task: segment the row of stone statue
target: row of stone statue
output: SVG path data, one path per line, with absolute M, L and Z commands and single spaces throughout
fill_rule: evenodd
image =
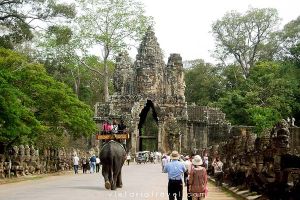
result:
M 96 149 L 92 149 L 89 151 L 82 151 L 75 149 L 65 150 L 64 148 L 60 149 L 45 149 L 41 152 L 33 146 L 25 145 L 20 145 L 18 146 L 14 146 L 11 151 L 7 154 L 0 154 L 0 178 L 5 178 L 9 177 L 9 175 L 18 177 L 33 174 L 39 174 L 70 170 L 73 168 L 72 158 L 74 154 L 76 154 L 83 158 L 84 157 L 88 157 L 94 153 L 96 153 L 100 150 Z
M 248 189 L 267 196 L 271 199 L 289 199 L 300 194 L 300 156 L 297 149 L 291 152 L 289 124 L 284 120 L 275 125 L 273 129 L 269 133 L 262 137 L 257 137 L 249 131 L 241 131 L 241 134 L 233 137 L 227 141 L 210 148 L 211 157 L 220 156 L 224 165 L 223 169 L 224 173 L 224 181 L 232 186 L 236 186 L 242 189 Z M 299 136 L 300 132 L 300 128 L 295 128 L 294 134 Z M 294 144 L 293 148 L 298 148 L 300 147 L 300 140 L 298 144 Z

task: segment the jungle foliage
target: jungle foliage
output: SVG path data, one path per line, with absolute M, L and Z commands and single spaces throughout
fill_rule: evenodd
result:
M 69 86 L 56 80 L 52 77 L 48 75 L 43 65 L 30 61 L 27 57 L 13 51 L 1 48 L 0 50 L 1 82 L 0 89 L 1 93 L 0 100 L 0 122 L 1 142 L 9 144 L 12 143 L 16 144 L 23 142 L 35 143 L 44 136 L 50 137 L 48 143 L 42 145 L 56 146 L 60 143 L 53 143 L 53 139 L 58 141 L 66 135 L 76 137 L 88 136 L 96 130 L 96 126 L 92 119 L 92 112 L 89 106 L 79 100 Z
M 235 125 L 251 125 L 256 127 L 257 133 L 262 134 L 280 120 L 293 117 L 296 118 L 296 122 L 299 126 L 300 110 L 300 79 L 299 75 L 300 65 L 299 59 L 300 33 L 300 28 L 299 17 L 285 25 L 282 30 L 275 29 L 278 25 L 278 14 L 276 10 L 272 9 L 251 9 L 244 14 L 233 11 L 226 14 L 223 18 L 216 21 L 212 26 L 212 31 L 216 40 L 216 49 L 215 54 L 219 61 L 218 65 L 209 64 L 202 61 L 193 61 L 190 68 L 186 68 L 186 95 L 188 103 L 194 102 L 199 105 L 206 105 L 220 107 L 230 122 Z
M 151 17 L 146 16 L 143 4 L 136 0 L 96 1 L 73 0 L 68 2 L 60 0 L 41 0 L 37 1 L 25 0 L 6 0 L 0 2 L 0 144 L 0 148 L 24 143 L 33 144 L 41 148 L 66 146 L 72 144 L 79 144 L 76 139 L 82 138 L 82 141 L 88 141 L 92 134 L 96 132 L 96 123 L 92 120 L 95 103 L 107 101 L 108 94 L 113 92 L 112 75 L 114 68 L 114 56 L 121 51 L 129 48 L 138 43 L 152 21 Z M 98 46 L 97 52 L 91 52 L 91 48 Z

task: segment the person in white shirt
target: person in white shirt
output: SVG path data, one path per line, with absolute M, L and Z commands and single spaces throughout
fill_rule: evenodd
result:
M 223 178 L 223 163 L 221 161 L 219 156 L 218 156 L 213 160 L 212 165 L 214 168 L 214 173 L 216 181 L 217 186 L 222 186 Z
M 73 162 L 74 170 L 75 174 L 78 174 L 78 168 L 79 162 L 79 158 L 76 153 L 73 157 Z
M 169 161 L 168 160 L 166 155 L 165 154 L 162 158 L 162 172 L 164 172 L 164 168 Z
M 117 120 L 113 120 L 112 129 L 112 133 L 114 134 L 118 134 L 118 125 L 116 121 Z
M 131 158 L 130 154 L 129 153 L 126 157 L 127 164 L 129 165 Z

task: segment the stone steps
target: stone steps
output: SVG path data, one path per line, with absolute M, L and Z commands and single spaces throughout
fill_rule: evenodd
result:
M 235 187 L 231 187 L 224 183 L 223 183 L 222 187 L 223 189 L 228 191 L 236 196 L 240 198 L 239 199 L 251 200 L 255 200 L 260 198 L 261 196 L 262 195 L 258 195 L 249 191 L 250 190 L 240 190 L 239 188 Z M 215 182 L 215 180 L 211 177 L 209 177 L 209 179 L 212 183 L 213 185 Z M 219 190 L 221 190 L 220 188 Z
M 213 182 L 208 182 L 208 196 L 204 199 L 207 200 L 235 200 L 238 198 L 236 198 L 220 188 L 216 187 Z M 187 196 L 186 191 L 186 187 L 184 187 L 183 198 L 184 199 L 186 199 Z

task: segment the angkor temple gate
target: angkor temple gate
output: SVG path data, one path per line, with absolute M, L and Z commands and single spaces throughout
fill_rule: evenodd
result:
M 100 131 L 102 123 L 106 119 L 123 119 L 130 133 L 131 137 L 127 146 L 133 153 L 137 151 L 144 150 L 168 152 L 174 149 L 187 152 L 197 149 L 207 147 L 215 135 L 225 135 L 228 131 L 228 125 L 225 121 L 225 115 L 216 109 L 192 105 L 188 106 L 185 100 L 185 90 L 184 73 L 182 59 L 179 54 L 171 54 L 166 65 L 163 60 L 163 55 L 153 31 L 149 29 L 144 37 L 133 65 L 127 53 L 120 54 L 116 59 L 116 65 L 113 80 L 115 89 L 115 93 L 111 95 L 108 103 L 95 105 L 95 115 L 94 119 L 98 122 Z M 156 127 L 149 129 L 145 128 L 146 121 L 151 118 Z

